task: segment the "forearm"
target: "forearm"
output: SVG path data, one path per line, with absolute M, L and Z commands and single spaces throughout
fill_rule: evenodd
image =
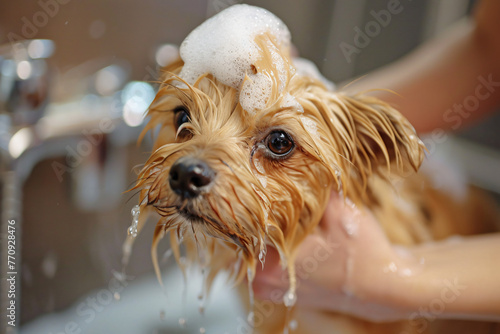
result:
M 494 45 L 499 44 L 499 38 L 488 35 L 471 20 L 464 20 L 454 25 L 450 30 L 398 61 L 367 75 L 348 85 L 345 90 L 352 93 L 376 89 L 388 89 L 395 93 L 381 90 L 370 93 L 392 104 L 405 115 L 421 134 L 437 128 L 448 130 L 457 130 L 492 111 L 500 102 L 500 53 Z M 496 83 L 487 87 L 483 82 L 491 80 Z M 480 102 L 476 105 L 471 103 L 476 101 Z
M 407 277 L 395 273 L 385 274 L 386 284 L 391 289 L 374 291 L 374 298 L 383 298 L 408 311 L 408 316 L 425 310 L 438 318 L 457 318 L 486 319 L 500 321 L 500 234 L 487 235 L 465 238 L 455 243 L 445 242 L 423 245 L 410 249 L 414 259 L 406 263 L 407 267 L 413 269 L 413 274 Z

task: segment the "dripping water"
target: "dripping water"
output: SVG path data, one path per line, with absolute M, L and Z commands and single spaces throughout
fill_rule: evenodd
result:
M 249 307 L 250 311 L 247 317 L 248 322 L 253 326 L 254 314 L 254 293 L 252 284 L 253 280 L 253 274 L 251 269 L 249 268 L 247 271 L 248 290 L 249 296 Z
M 260 250 L 259 257 L 259 261 L 260 261 L 262 265 L 262 269 L 264 269 L 265 259 L 267 252 L 266 248 L 264 248 Z
M 132 208 L 131 212 L 132 218 L 132 223 L 130 227 L 128 229 L 128 234 L 133 237 L 135 238 L 137 236 L 138 232 L 138 226 L 140 211 L 140 207 L 137 205 L 136 205 Z
M 163 265 L 164 264 L 169 260 L 173 253 L 173 251 L 170 247 L 164 254 L 161 261 L 162 261 Z
M 199 304 L 199 313 L 203 315 L 204 315 L 206 298 L 206 281 L 207 277 L 206 270 L 207 269 L 203 268 L 201 270 L 202 279 L 202 283 L 201 290 L 198 296 Z
M 285 321 L 284 334 L 288 334 L 289 330 L 290 321 L 292 309 L 295 304 L 297 300 L 296 289 L 296 280 L 295 269 L 293 261 L 289 261 L 288 270 L 289 279 L 290 283 L 288 291 L 284 294 L 283 298 L 283 302 L 287 309 L 286 310 Z
M 284 303 L 287 308 L 290 308 L 294 306 L 296 302 L 297 298 L 296 293 L 290 289 L 285 294 L 283 298 Z

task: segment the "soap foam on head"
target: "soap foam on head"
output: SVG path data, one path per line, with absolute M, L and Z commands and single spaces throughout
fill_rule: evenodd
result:
M 246 111 L 253 112 L 264 107 L 272 89 L 272 82 L 266 76 L 259 73 L 253 75 L 252 66 L 260 57 L 260 49 L 255 42 L 256 36 L 266 33 L 272 34 L 280 47 L 287 49 L 290 44 L 290 32 L 284 23 L 278 18 L 267 10 L 247 5 L 234 5 L 214 16 L 206 21 L 189 34 L 180 47 L 180 55 L 185 64 L 179 76 L 190 84 L 194 84 L 199 77 L 206 73 L 210 73 L 219 81 L 240 91 L 240 103 Z M 242 86 L 246 74 L 250 79 Z

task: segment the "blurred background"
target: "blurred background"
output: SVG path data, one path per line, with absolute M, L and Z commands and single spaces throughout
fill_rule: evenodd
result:
M 133 184 L 138 166 L 147 158 L 151 145 L 149 138 L 138 146 L 136 141 L 143 125 L 142 115 L 154 96 L 158 69 L 175 54 L 172 45 L 179 45 L 189 32 L 213 14 L 240 1 L 234 0 L 36 0 L 0 1 L 0 128 L 2 187 L 2 242 L 5 248 L 6 220 L 15 218 L 17 231 L 16 268 L 18 274 L 17 293 L 18 309 L 16 330 L 25 333 L 99 333 L 196 333 L 202 327 L 213 333 L 234 333 L 245 317 L 234 293 L 226 293 L 222 284 L 218 286 L 205 316 L 199 315 L 196 298 L 192 296 L 182 305 L 181 293 L 182 279 L 172 260 L 163 262 L 168 297 L 164 295 L 152 272 L 150 256 L 153 221 L 138 238 L 125 277 L 121 276 L 122 245 L 131 219 L 130 211 L 137 200 L 133 193 L 126 192 Z M 341 42 L 352 44 L 356 29 L 375 19 L 370 12 L 388 8 L 389 0 L 319 0 L 265 1 L 245 2 L 269 9 L 287 24 L 301 56 L 312 60 L 327 78 L 335 82 L 346 81 L 399 58 L 471 11 L 475 1 L 463 0 L 401 0 L 402 10 L 358 53 L 348 57 L 341 50 Z M 496 194 L 500 193 L 500 181 L 496 173 L 500 170 L 498 125 L 500 121 L 498 116 L 461 133 L 447 141 L 455 155 L 460 156 L 471 181 Z M 2 278 L 7 271 L 2 247 Z M 198 278 L 190 278 L 188 284 L 200 286 Z M 124 289 L 110 288 L 117 280 Z

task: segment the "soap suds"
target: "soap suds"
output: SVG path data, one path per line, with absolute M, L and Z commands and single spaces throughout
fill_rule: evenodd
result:
M 314 63 L 307 59 L 298 57 L 293 59 L 293 63 L 299 75 L 313 78 L 318 80 L 322 82 L 328 90 L 333 91 L 335 90 L 335 84 L 323 76 Z
M 244 82 L 243 86 L 242 86 L 239 99 L 241 107 L 245 110 L 253 113 L 257 110 L 261 110 L 265 107 L 268 100 L 271 94 L 271 90 L 272 82 L 268 76 L 261 73 L 257 73 Z
M 286 93 L 283 97 L 283 98 L 280 105 L 281 108 L 286 109 L 291 108 L 289 109 L 294 109 L 300 113 L 304 113 L 304 110 L 302 106 L 293 96 L 288 93 Z
M 288 28 L 281 20 L 265 9 L 242 4 L 232 6 L 209 19 L 202 24 L 189 34 L 180 47 L 180 55 L 185 64 L 179 76 L 190 84 L 194 84 L 199 77 L 206 73 L 210 73 L 219 81 L 240 91 L 240 103 L 247 112 L 254 112 L 264 107 L 272 91 L 272 81 L 267 75 L 253 72 L 252 66 L 261 56 L 261 50 L 256 43 L 256 36 L 267 33 L 274 37 L 278 47 L 286 49 L 290 46 L 290 34 Z M 279 89 L 283 89 L 286 81 L 285 63 L 276 47 L 270 49 L 273 64 L 278 71 Z M 246 75 L 249 80 L 244 81 Z
M 301 116 L 300 119 L 304 127 L 309 134 L 316 139 L 319 139 L 318 132 L 318 126 L 316 122 L 311 119 L 304 116 Z

